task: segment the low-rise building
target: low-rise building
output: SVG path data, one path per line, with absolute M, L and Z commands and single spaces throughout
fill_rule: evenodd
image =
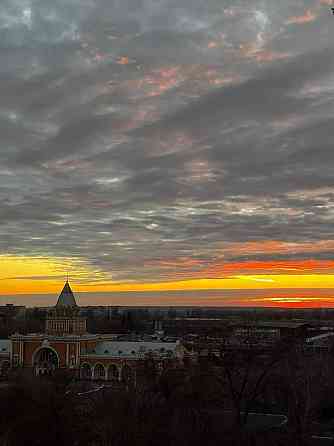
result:
M 71 371 L 77 378 L 85 379 L 126 381 L 136 375 L 136 370 L 148 359 L 155 361 L 160 368 L 182 366 L 185 349 L 179 342 L 132 341 L 116 341 L 114 335 L 108 334 L 101 335 L 87 333 L 86 319 L 80 315 L 80 309 L 77 305 L 71 288 L 67 280 L 55 306 L 48 311 L 45 333 L 34 333 L 25 335 L 17 333 L 11 336 L 9 340 L 0 340 L 0 367 L 7 372 L 8 368 L 21 368 L 30 371 L 36 375 L 52 375 L 59 369 Z

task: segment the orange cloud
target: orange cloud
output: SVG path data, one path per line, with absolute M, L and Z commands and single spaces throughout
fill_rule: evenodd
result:
M 138 94 L 138 90 L 143 92 L 145 96 L 152 97 L 158 96 L 173 88 L 185 79 L 185 76 L 181 69 L 181 66 L 171 66 L 160 69 L 153 70 L 147 74 L 142 78 L 134 80 L 129 81 L 126 83 L 126 87 L 134 91 L 135 94 Z
M 131 117 L 123 123 L 122 130 L 130 130 L 140 126 L 144 123 L 151 122 L 158 119 L 160 115 L 158 111 L 156 110 L 142 110 L 144 109 L 135 111 Z
M 263 51 L 257 51 L 254 55 L 255 59 L 259 62 L 269 62 L 277 60 L 281 60 L 290 57 L 290 53 L 283 53 L 265 50 L 261 50 Z
M 122 56 L 117 62 L 118 64 L 125 65 L 129 64 L 129 58 L 126 56 Z
M 334 274 L 334 261 L 328 260 L 289 260 L 275 261 L 271 260 L 265 261 L 241 261 L 237 262 L 223 261 L 217 261 L 208 266 L 206 263 L 199 261 L 194 262 L 188 259 L 183 261 L 177 261 L 153 262 L 145 266 L 155 266 L 159 270 L 158 277 L 173 281 L 178 280 L 214 280 L 235 279 L 237 276 L 242 288 L 247 288 L 246 284 L 240 282 L 242 279 L 259 283 L 258 289 L 261 282 L 265 283 L 273 283 L 281 276 L 289 276 L 292 284 L 298 281 L 298 277 L 302 275 L 313 276 L 317 282 L 317 276 L 324 276 Z
M 320 5 L 327 5 L 331 6 L 334 5 L 334 0 L 320 0 Z
M 149 96 L 156 96 L 160 95 L 174 87 L 181 81 L 183 80 L 179 67 L 170 67 L 154 71 L 151 76 L 148 76 L 146 80 L 148 84 L 154 87 L 149 94 Z
M 216 48 L 218 47 L 218 43 L 214 41 L 210 41 L 207 46 L 208 46 L 209 49 Z
M 310 260 L 288 260 L 276 261 L 272 260 L 264 261 L 225 262 L 212 265 L 205 269 L 203 269 L 198 273 L 203 277 L 213 278 L 224 277 L 234 274 L 282 274 L 283 271 L 290 275 L 299 274 L 311 274 L 329 273 L 334 272 L 334 261 L 320 260 Z
M 162 276 L 174 280 L 212 278 L 225 278 L 235 274 L 250 275 L 254 274 L 269 275 L 277 275 L 286 273 L 292 276 L 303 274 L 325 274 L 334 272 L 334 261 L 330 260 L 313 259 L 310 255 L 326 252 L 334 251 L 334 240 L 328 240 L 313 242 L 298 243 L 268 240 L 266 241 L 239 243 L 223 243 L 218 251 L 216 260 L 208 262 L 197 259 L 183 257 L 174 259 L 168 259 L 150 262 L 146 266 L 151 266 L 164 270 L 159 274 L 160 280 Z M 307 255 L 309 259 L 290 259 L 288 258 L 280 260 L 267 259 L 259 260 L 246 260 L 248 256 L 267 255 L 267 256 L 280 255 L 284 255 L 289 256 L 298 254 Z M 237 261 L 232 258 L 239 257 L 242 259 Z
M 271 240 L 267 240 L 263 241 L 259 241 L 240 243 L 239 242 L 222 244 L 221 249 L 224 254 L 236 256 L 258 254 L 287 254 L 312 253 L 334 251 L 334 240 L 325 240 L 310 242 L 300 242 L 296 243 L 292 242 L 277 241 Z
M 308 9 L 303 15 L 299 16 L 294 16 L 290 17 L 286 20 L 285 24 L 302 24 L 312 22 L 316 20 L 317 16 L 311 9 Z
M 241 57 L 249 58 L 253 58 L 259 62 L 271 62 L 277 60 L 285 59 L 291 56 L 289 53 L 285 53 L 268 50 L 259 46 L 257 42 L 249 42 L 251 43 L 241 44 L 239 50 Z
M 139 79 L 135 79 L 127 80 L 118 85 L 118 89 L 125 89 L 128 94 L 135 98 L 142 97 L 158 97 L 169 91 L 182 85 L 183 87 L 183 94 L 197 95 L 208 90 L 213 86 L 221 86 L 230 84 L 235 82 L 240 81 L 240 76 L 230 72 L 223 71 L 221 66 L 210 66 L 197 64 L 191 65 L 174 65 L 152 70 Z
M 104 54 L 97 52 L 95 55 L 95 60 L 99 62 L 104 61 L 106 57 Z

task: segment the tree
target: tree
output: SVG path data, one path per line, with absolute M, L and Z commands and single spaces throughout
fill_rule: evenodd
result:
M 234 420 L 234 424 L 237 429 L 242 429 L 246 426 L 250 411 L 252 410 L 260 397 L 264 394 L 267 384 L 272 376 L 276 374 L 279 365 L 289 353 L 291 349 L 291 345 L 284 342 L 279 342 L 270 349 L 264 348 L 252 348 L 247 342 L 232 350 L 224 352 L 222 356 L 222 367 L 216 378 L 220 380 L 222 387 L 226 389 L 226 393 L 229 397 Z
M 330 369 L 324 366 L 329 361 L 328 354 L 319 352 L 314 353 L 309 352 L 297 345 L 295 345 L 286 358 L 283 365 L 283 372 L 281 375 L 281 384 L 284 395 L 286 396 L 289 422 L 290 429 L 294 432 L 297 444 L 305 444 L 306 440 L 310 435 L 310 430 L 313 421 L 317 418 L 319 411 L 319 407 L 323 398 L 324 392 L 328 387 L 328 384 L 331 380 Z

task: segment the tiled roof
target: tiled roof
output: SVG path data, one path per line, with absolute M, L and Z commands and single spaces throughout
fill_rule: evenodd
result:
M 68 281 L 66 281 L 66 282 L 61 293 L 58 298 L 58 300 L 56 306 L 76 306 L 76 301 Z
M 327 339 L 334 336 L 334 333 L 332 332 L 328 332 L 330 333 L 326 333 L 311 337 L 306 339 L 306 343 L 311 343 L 320 340 Z
M 94 350 L 86 352 L 87 354 L 95 356 L 96 355 L 100 356 L 124 358 L 131 358 L 135 359 L 146 356 L 144 355 L 150 353 L 166 356 L 170 355 L 175 358 L 176 354 L 176 349 L 179 343 L 173 342 L 146 342 L 140 341 L 136 342 L 120 341 L 105 341 L 98 343 Z

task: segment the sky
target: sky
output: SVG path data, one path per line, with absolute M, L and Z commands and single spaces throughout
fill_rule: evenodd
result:
M 333 164 L 334 48 L 334 0 L 109 0 L 1 0 L 0 15 L 0 301 L 26 304 L 52 304 L 68 275 L 74 291 L 85 304 L 220 305 L 271 306 L 334 306 Z

